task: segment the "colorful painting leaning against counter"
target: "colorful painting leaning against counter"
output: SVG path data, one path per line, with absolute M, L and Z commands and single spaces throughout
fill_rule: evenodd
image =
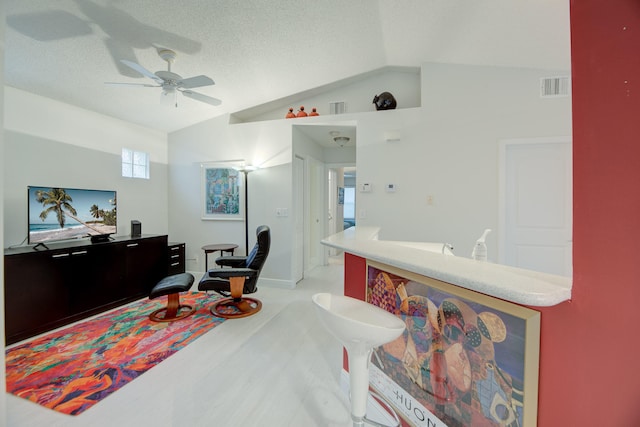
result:
M 469 426 L 535 426 L 537 417 L 537 393 L 540 327 L 540 314 L 533 310 L 443 282 L 393 267 L 368 261 L 366 300 L 398 316 L 406 323 L 406 331 L 400 338 L 375 350 L 372 358 L 371 383 L 396 409 L 406 423 L 416 426 L 444 426 L 448 427 Z

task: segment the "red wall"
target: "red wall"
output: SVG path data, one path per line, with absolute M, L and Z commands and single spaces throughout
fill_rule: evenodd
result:
M 640 2 L 636 0 L 573 0 L 571 5 L 574 159 L 574 279 L 571 303 L 543 311 L 541 378 L 540 383 L 540 425 L 585 425 L 640 426 L 640 344 L 638 338 L 640 286 Z
M 543 427 L 568 426 L 640 426 L 640 252 L 640 0 L 573 0 L 571 5 L 574 173 L 574 275 L 572 301 L 541 310 L 541 351 L 539 389 L 538 425 Z M 348 254 L 345 260 L 345 293 L 355 297 L 364 298 L 365 260 Z

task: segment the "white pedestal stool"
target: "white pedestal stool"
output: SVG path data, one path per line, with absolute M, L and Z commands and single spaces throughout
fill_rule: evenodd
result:
M 405 328 L 405 324 L 401 319 L 378 307 L 354 298 L 326 293 L 317 293 L 312 298 L 321 321 L 328 331 L 338 339 L 347 350 L 349 366 L 351 413 L 354 427 L 363 427 L 365 422 L 377 426 L 382 425 L 366 418 L 366 409 L 369 390 L 369 365 L 373 349 L 381 345 L 394 340 L 402 334 Z M 390 406 L 386 409 L 391 410 L 399 426 L 399 419 Z

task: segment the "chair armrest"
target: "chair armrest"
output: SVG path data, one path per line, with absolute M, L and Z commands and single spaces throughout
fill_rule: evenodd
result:
M 215 261 L 217 265 L 228 267 L 240 268 L 245 266 L 247 257 L 245 256 L 221 256 L 223 257 L 218 257 Z
M 257 275 L 258 271 L 253 269 L 247 268 L 220 268 L 218 269 L 212 269 L 207 272 L 209 277 L 219 278 L 242 277 L 252 277 Z

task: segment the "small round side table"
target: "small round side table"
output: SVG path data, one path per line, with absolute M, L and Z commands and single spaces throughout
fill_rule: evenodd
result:
M 220 251 L 222 257 L 225 252 L 229 252 L 232 256 L 234 254 L 234 250 L 239 246 L 236 244 L 232 244 L 224 243 L 222 244 L 212 244 L 203 246 L 202 249 L 205 253 L 205 271 L 208 271 L 208 258 L 209 254 L 215 252 Z

